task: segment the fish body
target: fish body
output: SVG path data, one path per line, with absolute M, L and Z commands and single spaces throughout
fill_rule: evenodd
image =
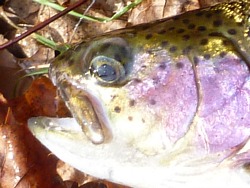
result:
M 250 30 L 250 2 L 242 0 L 237 2 L 222 3 L 209 8 L 188 12 L 178 16 L 111 32 L 103 35 L 88 39 L 57 57 L 51 64 L 50 71 L 50 77 L 59 90 L 62 96 L 75 119 L 56 119 L 43 117 L 30 119 L 29 126 L 34 135 L 46 146 L 61 159 L 82 171 L 97 177 L 135 187 L 172 187 L 188 185 L 194 187 L 200 187 L 200 182 L 206 181 L 211 187 L 221 182 L 230 187 L 237 185 L 244 187 L 250 185 L 249 165 L 250 157 L 249 143 L 250 129 Z

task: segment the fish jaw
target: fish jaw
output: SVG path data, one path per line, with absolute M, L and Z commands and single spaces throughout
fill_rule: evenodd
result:
M 29 127 L 33 134 L 48 148 L 52 150 L 55 155 L 60 155 L 62 160 L 67 162 L 78 169 L 101 179 L 105 179 L 119 183 L 125 184 L 129 184 L 132 186 L 140 186 L 144 184 L 142 180 L 136 176 L 136 174 L 145 176 L 149 178 L 152 174 L 147 172 L 151 172 L 152 166 L 160 162 L 159 158 L 145 156 L 135 148 L 127 143 L 117 140 L 114 137 L 111 143 L 97 145 L 92 143 L 81 130 L 81 129 L 77 122 L 72 118 L 54 118 L 41 117 L 37 118 L 33 118 L 29 120 Z M 150 185 L 149 183 L 144 185 Z
M 235 166 L 235 158 L 222 161 L 221 157 L 218 157 L 218 153 L 205 156 L 200 155 L 195 151 L 191 149 L 186 151 L 187 153 L 177 150 L 173 152 L 170 158 L 168 152 L 155 155 L 146 155 L 140 152 L 131 145 L 114 140 L 110 143 L 97 145 L 92 143 L 85 135 L 76 121 L 72 118 L 54 118 L 40 117 L 38 118 L 33 118 L 29 120 L 29 127 L 38 140 L 41 142 L 57 156 L 79 170 L 99 178 L 134 187 L 173 187 L 200 187 L 201 183 L 207 187 L 221 187 L 221 182 L 228 187 L 248 187 L 250 183 L 249 173 L 241 164 Z M 229 156 L 233 153 L 239 153 L 238 159 L 242 157 L 240 153 L 244 153 L 244 157 L 250 157 L 249 149 L 250 143 L 248 140 L 243 148 L 239 146 L 237 149 L 220 153 L 221 154 Z

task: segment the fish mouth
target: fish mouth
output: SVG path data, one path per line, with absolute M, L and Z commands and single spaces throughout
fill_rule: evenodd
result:
M 100 144 L 105 143 L 110 141 L 112 137 L 111 131 L 109 126 L 109 122 L 104 109 L 103 106 L 94 93 L 90 91 L 85 87 L 81 84 L 69 81 L 70 80 L 63 80 L 57 84 L 61 95 L 72 115 L 76 120 L 79 125 L 81 126 L 82 130 L 90 141 L 94 144 Z

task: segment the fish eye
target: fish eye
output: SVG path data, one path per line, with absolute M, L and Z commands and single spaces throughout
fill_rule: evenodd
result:
M 105 84 L 110 84 L 118 82 L 121 79 L 125 76 L 125 72 L 124 68 L 120 62 L 112 58 L 111 58 L 104 56 L 97 56 L 92 59 L 90 65 L 90 72 L 100 83 Z

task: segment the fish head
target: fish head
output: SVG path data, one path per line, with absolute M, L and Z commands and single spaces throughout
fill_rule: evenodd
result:
M 58 88 L 64 100 L 83 131 L 91 142 L 97 144 L 109 144 L 115 140 L 119 140 L 125 144 L 131 144 L 143 152 L 150 153 L 157 153 L 167 148 L 171 148 L 173 143 L 181 137 L 187 129 L 192 118 L 193 114 L 190 114 L 176 121 L 178 125 L 174 125 L 171 119 L 179 119 L 179 108 L 175 109 L 172 102 L 174 100 L 185 104 L 189 108 L 188 99 L 183 99 L 186 94 L 177 96 L 175 93 L 186 84 L 192 90 L 188 97 L 195 99 L 196 95 L 195 85 L 192 86 L 193 82 L 186 83 L 193 79 L 187 75 L 192 73 L 191 65 L 185 67 L 179 68 L 175 64 L 173 60 L 166 50 L 158 47 L 152 52 L 145 52 L 143 41 L 139 44 L 132 40 L 134 36 L 126 30 L 110 36 L 104 36 L 85 42 L 58 57 L 52 64 L 50 70 L 50 77 Z M 173 129 L 171 134 L 166 134 L 166 126 L 171 125 L 175 130 L 179 124 L 182 128 L 177 135 Z M 179 76 L 187 71 L 183 77 L 188 79 L 182 83 L 176 82 Z M 175 90 L 167 95 L 163 94 L 168 90 Z M 195 109 L 196 104 L 195 102 L 190 106 Z

